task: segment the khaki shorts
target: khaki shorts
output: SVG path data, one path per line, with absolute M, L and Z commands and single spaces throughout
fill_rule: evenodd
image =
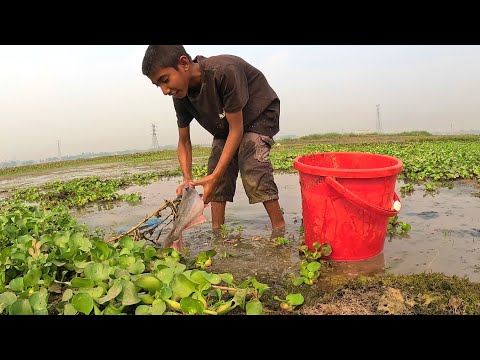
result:
M 250 204 L 268 201 L 278 199 L 278 189 L 274 181 L 273 172 L 273 167 L 270 161 L 269 157 L 271 146 L 275 143 L 271 137 L 251 132 L 245 132 L 239 147 L 220 182 L 214 195 L 211 201 L 218 202 L 222 202 L 226 201 L 233 202 L 236 186 L 236 180 L 240 171 L 242 182 Z M 214 139 L 212 145 L 212 151 L 208 163 L 208 175 L 213 172 L 219 160 L 226 141 L 225 139 Z

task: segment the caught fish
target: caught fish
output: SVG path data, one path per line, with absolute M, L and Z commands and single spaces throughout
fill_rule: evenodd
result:
M 202 199 L 198 193 L 194 188 L 187 186 L 183 188 L 181 200 L 177 216 L 172 229 L 165 239 L 163 246 L 165 248 L 171 247 L 177 250 L 182 248 L 182 232 L 186 229 L 203 222 L 207 219 L 203 216 L 203 211 L 205 207 Z

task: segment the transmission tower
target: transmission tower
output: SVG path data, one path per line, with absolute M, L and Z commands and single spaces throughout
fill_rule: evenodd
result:
M 380 115 L 380 104 L 377 104 L 376 106 L 377 110 L 377 114 L 376 131 L 377 133 L 381 133 L 383 132 L 382 127 Z
M 58 157 L 58 160 L 61 161 L 61 153 L 60 144 L 60 140 L 57 140 Z
M 159 149 L 159 145 L 156 133 L 155 125 L 153 123 L 152 125 L 152 142 L 151 149 L 153 150 L 157 150 Z

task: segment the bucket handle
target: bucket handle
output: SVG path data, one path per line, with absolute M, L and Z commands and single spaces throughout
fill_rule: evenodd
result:
M 397 210 L 387 210 L 372 204 L 361 198 L 357 195 L 347 189 L 342 185 L 333 177 L 327 176 L 325 178 L 325 182 L 347 199 L 359 206 L 367 210 L 369 210 L 379 215 L 387 216 L 392 217 L 398 214 L 400 210 L 400 206 Z M 398 205 L 400 205 L 400 200 L 395 191 L 394 194 L 394 202 L 398 202 Z

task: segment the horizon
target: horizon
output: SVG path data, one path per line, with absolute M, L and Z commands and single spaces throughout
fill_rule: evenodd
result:
M 276 136 L 294 135 L 299 137 L 319 133 L 352 133 L 358 131 L 375 132 L 377 118 L 376 105 L 380 103 L 380 110 L 383 133 L 425 130 L 429 132 L 449 133 L 478 130 L 480 107 L 478 102 L 480 73 L 477 65 L 480 59 L 480 46 L 474 45 L 309 45 L 225 45 L 184 45 L 192 58 L 198 55 L 210 56 L 225 53 L 240 56 L 262 71 L 281 100 L 280 131 Z M 157 137 L 160 145 L 176 145 L 177 137 L 176 118 L 170 98 L 161 94 L 141 72 L 141 64 L 147 45 L 106 45 L 36 46 L 2 45 L 0 49 L 0 72 L 3 79 L 0 100 L 0 116 L 3 125 L 0 137 L 0 163 L 12 161 L 24 162 L 57 157 L 59 139 L 62 156 L 75 156 L 82 153 L 118 152 L 133 149 L 148 151 L 152 144 L 151 123 L 157 126 Z M 191 125 L 192 144 L 210 144 L 213 137 L 194 120 Z
M 148 152 L 152 152 L 168 150 L 176 150 L 177 146 L 176 144 L 166 144 L 157 149 L 135 149 L 133 148 L 127 149 L 97 152 L 84 152 L 76 154 L 66 155 L 62 155 L 61 159 L 55 156 L 37 159 L 17 160 L 0 161 L 0 167 L 6 168 L 20 166 L 42 163 L 47 163 L 61 161 L 70 161 L 85 158 L 89 158 L 107 156 L 116 156 L 124 153 L 129 154 Z M 336 132 L 322 133 L 313 133 L 299 136 L 294 134 L 275 135 L 274 139 L 277 143 L 282 140 L 298 139 L 306 136 L 339 135 L 345 136 L 356 135 L 386 135 L 390 136 L 395 135 L 400 135 L 411 131 L 406 131 L 404 132 L 392 132 L 388 133 L 384 132 L 380 133 L 372 132 L 360 132 L 340 133 Z M 444 132 L 427 132 L 433 136 L 441 135 L 444 136 L 480 135 L 480 130 L 472 129 L 467 130 L 461 129 L 454 133 Z M 206 143 L 192 143 L 192 146 L 210 147 L 210 144 Z M 414 132 L 424 132 L 427 130 L 416 130 Z M 5 164 L 9 164 L 11 163 L 15 163 L 15 165 L 11 165 L 5 166 Z

